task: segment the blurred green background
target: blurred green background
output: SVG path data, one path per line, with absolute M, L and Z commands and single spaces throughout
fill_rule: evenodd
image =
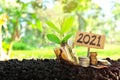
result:
M 72 25 L 70 26 L 72 26 L 67 33 L 73 32 L 72 33 L 74 34 L 71 39 L 72 40 L 74 41 L 75 35 L 78 30 L 82 31 L 87 32 L 91 31 L 96 34 L 102 34 L 106 36 L 106 40 L 105 47 L 104 49 L 91 49 L 91 51 L 95 51 L 98 52 L 98 57 L 100 58 L 104 58 L 109 57 L 113 59 L 117 59 L 120 58 L 120 14 L 120 0 L 0 0 L 0 14 L 7 13 L 9 17 L 9 19 L 7 23 L 7 27 L 2 27 L 2 36 L 3 38 L 2 45 L 5 51 L 10 54 L 10 58 L 24 59 L 37 58 L 55 58 L 55 53 L 54 55 L 53 49 L 59 45 L 55 44 L 51 42 L 47 39 L 46 35 L 50 33 L 53 33 L 57 35 L 57 33 L 46 24 L 46 21 L 50 21 L 54 23 L 57 27 L 61 27 L 59 25 L 61 24 L 64 19 L 65 16 L 72 16 L 74 17 L 74 21 Z M 78 56 L 86 56 L 87 54 L 87 47 L 78 46 L 74 48 L 76 51 Z

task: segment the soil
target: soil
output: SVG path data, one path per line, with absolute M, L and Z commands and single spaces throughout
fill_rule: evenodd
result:
M 0 80 L 120 80 L 120 59 L 119 59 L 115 61 L 110 59 L 111 58 L 106 58 L 112 65 L 107 68 L 101 69 L 96 69 L 92 67 L 85 67 L 77 66 L 69 64 L 68 63 L 64 61 L 58 62 L 57 60 L 51 59 L 43 59 L 45 60 L 39 59 L 36 60 L 32 59 L 28 60 L 24 59 L 25 60 L 20 61 L 16 59 L 14 59 L 6 61 L 0 61 Z

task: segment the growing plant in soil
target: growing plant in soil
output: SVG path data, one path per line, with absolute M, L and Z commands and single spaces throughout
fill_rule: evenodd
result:
M 61 60 L 62 59 L 71 63 L 75 64 L 79 64 L 78 58 L 76 57 L 74 52 L 72 50 L 73 47 L 68 44 L 69 37 L 70 39 L 71 37 L 73 34 L 74 33 L 70 33 L 69 30 L 71 29 L 74 19 L 74 17 L 72 16 L 65 16 L 61 22 L 59 26 L 59 27 L 54 24 L 53 22 L 49 21 L 46 22 L 48 26 L 54 30 L 55 32 L 56 33 L 48 34 L 47 35 L 48 40 L 50 40 L 50 41 L 60 45 L 60 47 L 54 49 L 54 51 L 58 60 Z

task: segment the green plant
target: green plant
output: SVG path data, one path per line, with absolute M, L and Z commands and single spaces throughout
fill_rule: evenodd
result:
M 64 60 L 76 65 L 79 65 L 78 56 L 77 58 L 75 54 L 72 50 L 73 47 L 69 46 L 69 44 L 67 44 L 68 39 L 74 34 L 71 33 L 67 34 L 67 32 L 71 29 L 74 19 L 74 17 L 72 16 L 68 16 L 64 17 L 64 18 L 61 24 L 60 23 L 60 28 L 58 28 L 55 24 L 50 21 L 45 22 L 48 24 L 46 25 L 49 25 L 53 30 L 54 28 L 54 31 L 58 34 L 47 34 L 47 38 L 51 41 L 55 43 L 59 44 L 62 46 L 59 48 L 55 48 L 54 51 L 58 60 Z
M 13 50 L 31 50 L 33 48 L 31 47 L 25 43 L 23 42 L 14 42 L 13 44 L 13 48 L 12 46 Z
M 54 30 L 57 34 L 52 34 L 54 33 L 50 34 L 47 34 L 47 36 L 48 40 L 49 40 L 55 43 L 63 45 L 61 44 L 63 44 L 67 43 L 68 39 L 74 34 L 72 33 L 67 34 L 67 32 L 71 29 L 74 19 L 74 17 L 72 16 L 67 16 L 65 17 L 64 18 L 62 22 L 61 21 L 60 27 L 56 26 L 53 22 L 49 21 L 46 21 L 47 25 Z

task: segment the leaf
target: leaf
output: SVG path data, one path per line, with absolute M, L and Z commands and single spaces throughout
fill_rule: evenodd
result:
M 63 38 L 62 42 L 64 43 L 68 41 L 68 40 L 73 34 L 72 33 L 67 35 Z
M 69 13 L 75 10 L 78 5 L 78 1 L 76 0 L 70 0 L 72 1 L 67 1 L 67 2 L 63 8 L 63 10 L 65 13 Z
M 71 29 L 74 19 L 74 17 L 70 16 L 69 17 L 65 17 L 64 21 L 62 25 L 62 34 L 63 34 Z
M 37 20 L 36 23 L 37 28 L 41 33 L 42 29 L 42 22 L 39 20 Z
M 30 24 L 33 29 L 37 29 L 36 25 L 34 24 Z
M 50 21 L 46 21 L 46 24 L 57 32 L 60 33 L 60 31 L 56 26 L 55 24 Z
M 60 40 L 56 35 L 52 34 L 47 34 L 47 38 L 52 42 L 59 44 L 62 42 Z

